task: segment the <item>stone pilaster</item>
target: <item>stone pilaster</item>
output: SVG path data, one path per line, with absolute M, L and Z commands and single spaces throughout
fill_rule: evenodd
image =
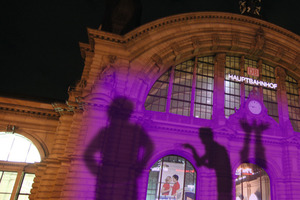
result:
M 224 53 L 220 53 L 216 55 L 214 67 L 215 67 L 214 81 L 213 103 L 213 112 L 212 119 L 216 121 L 220 124 L 224 124 L 225 123 L 224 104 L 224 78 L 226 59 L 226 54 Z
M 278 66 L 277 66 L 275 70 L 276 80 L 277 86 L 278 84 L 277 91 L 278 111 L 279 119 L 279 123 L 284 133 L 288 133 L 288 135 L 291 135 L 293 133 L 293 129 L 291 123 L 289 119 L 288 102 L 287 98 L 285 81 L 286 77 L 286 74 L 284 69 Z
M 240 88 L 240 105 L 243 105 L 245 101 L 245 84 L 246 83 L 242 82 Z M 244 76 L 245 72 L 245 58 L 243 55 L 240 59 L 240 76 Z

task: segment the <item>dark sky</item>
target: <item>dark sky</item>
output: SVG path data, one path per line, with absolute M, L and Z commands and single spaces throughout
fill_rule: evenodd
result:
M 0 96 L 5 96 L 18 97 L 36 100 L 57 101 L 63 101 L 68 98 L 67 91 L 69 86 L 75 85 L 76 81 L 80 79 L 83 67 L 83 60 L 80 55 L 78 42 L 87 42 L 87 36 L 86 27 L 98 28 L 102 21 L 105 8 L 105 4 L 104 0 L 58 0 L 47 1 L 43 0 L 31 1 L 19 1 L 9 0 L 4 2 L 0 3 L 0 45 L 1 49 L 0 60 L 1 71 L 0 92 Z M 215 11 L 239 13 L 239 0 L 145 0 L 141 0 L 143 6 L 141 24 L 143 24 L 170 15 L 188 12 L 203 11 Z M 300 16 L 299 9 L 300 1 L 294 0 L 262 0 L 263 5 L 262 10 L 263 19 L 283 27 L 299 35 L 300 35 Z

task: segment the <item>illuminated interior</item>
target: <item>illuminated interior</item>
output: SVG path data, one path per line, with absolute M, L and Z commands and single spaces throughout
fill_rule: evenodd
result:
M 243 163 L 237 168 L 236 173 L 236 177 L 235 181 L 236 187 L 236 199 L 259 200 L 257 199 L 266 200 L 271 200 L 270 185 L 270 180 L 268 175 L 263 168 L 262 168 L 257 165 L 256 165 L 249 163 Z
M 151 168 L 149 176 L 147 194 L 147 200 L 169 199 L 186 200 L 184 199 L 195 200 L 196 178 L 196 173 L 194 167 L 185 159 L 181 157 L 177 156 L 166 156 L 155 163 Z M 175 180 L 173 176 L 178 177 L 178 180 Z

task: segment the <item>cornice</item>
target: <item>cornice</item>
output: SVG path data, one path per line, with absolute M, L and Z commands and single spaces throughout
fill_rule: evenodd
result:
M 43 118 L 55 120 L 58 120 L 59 116 L 58 113 L 55 112 L 53 108 L 51 108 L 51 104 L 33 102 L 25 101 L 17 99 L 5 98 L 1 98 L 0 101 L 0 109 L 2 113 L 12 114 L 19 115 L 23 115 L 33 117 Z
M 143 36 L 148 34 L 150 32 L 161 29 L 168 26 L 178 26 L 182 24 L 193 24 L 205 22 L 212 22 L 210 23 L 218 22 L 234 24 L 234 23 L 241 24 L 245 26 L 253 25 L 258 26 L 271 30 L 288 37 L 295 41 L 300 42 L 300 37 L 296 34 L 283 28 L 269 22 L 255 18 L 238 14 L 217 12 L 193 12 L 189 13 L 181 14 L 163 18 L 143 25 L 136 29 L 128 33 L 123 36 L 94 29 L 88 29 L 88 34 L 90 39 L 95 38 L 121 44 L 126 44 Z

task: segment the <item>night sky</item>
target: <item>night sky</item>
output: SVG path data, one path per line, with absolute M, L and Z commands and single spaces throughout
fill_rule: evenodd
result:
M 87 42 L 87 27 L 97 29 L 103 22 L 103 18 L 105 7 L 105 0 L 59 0 L 47 1 L 43 0 L 35 1 L 17 1 L 9 0 L 4 2 L 0 3 L 0 45 L 1 49 L 0 58 L 1 73 L 0 90 L 0 96 L 15 97 L 43 101 L 65 101 L 68 97 L 67 91 L 69 86 L 74 86 L 81 76 L 84 61 L 81 57 L 78 42 Z M 201 11 L 216 11 L 236 13 L 239 14 L 239 7 L 238 0 L 155 0 L 142 0 L 143 7 L 141 21 L 142 24 L 167 16 L 181 13 Z M 262 0 L 263 5 L 262 10 L 263 19 L 270 22 L 278 25 L 300 35 L 300 1 L 294 0 Z

